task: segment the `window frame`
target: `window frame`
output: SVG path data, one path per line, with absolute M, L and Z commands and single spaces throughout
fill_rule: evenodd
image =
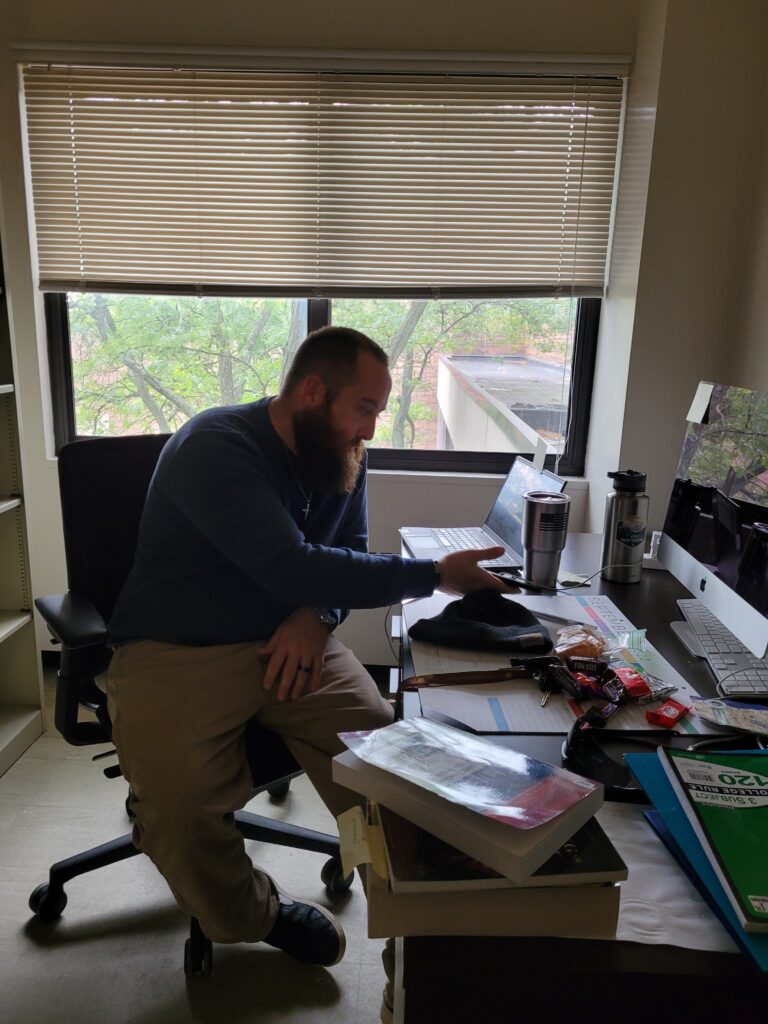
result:
M 600 298 L 579 298 L 578 303 L 574 339 L 569 400 L 569 421 L 564 452 L 558 457 L 549 453 L 545 459 L 545 467 L 566 476 L 580 476 L 584 473 L 601 306 Z M 90 436 L 76 433 L 74 385 L 66 292 L 45 292 L 44 301 L 55 449 L 56 454 L 68 442 Z M 369 469 L 396 471 L 506 474 L 516 457 L 514 452 L 477 452 L 446 450 L 421 450 L 378 448 L 374 445 L 369 448 Z M 331 323 L 332 299 L 307 298 L 307 323 L 309 332 Z

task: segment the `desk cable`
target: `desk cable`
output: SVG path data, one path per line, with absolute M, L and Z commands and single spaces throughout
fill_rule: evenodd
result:
M 396 649 L 393 643 L 390 629 L 393 607 L 391 604 L 387 609 L 384 622 L 384 629 L 386 638 L 392 655 L 395 660 L 396 664 L 399 664 L 400 658 L 400 654 Z
M 501 570 L 492 573 L 504 582 L 508 582 L 510 586 L 518 586 L 522 589 L 529 587 L 533 589 L 547 591 L 554 593 L 568 592 L 575 589 L 587 586 L 591 580 L 607 569 L 627 567 L 624 562 L 619 564 L 607 564 L 602 566 L 592 574 L 582 580 L 577 580 L 566 582 L 561 585 L 552 587 L 526 580 L 522 578 L 518 580 L 513 573 L 505 573 Z

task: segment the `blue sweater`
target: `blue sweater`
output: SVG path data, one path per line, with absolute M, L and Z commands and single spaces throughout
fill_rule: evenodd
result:
M 161 454 L 142 515 L 134 566 L 118 599 L 109 627 L 114 644 L 137 639 L 153 639 L 182 644 L 207 645 L 266 640 L 293 610 L 307 606 L 336 610 L 339 621 L 346 614 L 343 609 L 387 606 L 404 598 L 429 595 L 437 583 L 433 561 L 367 554 L 367 513 L 365 465 L 352 495 L 313 492 L 309 516 L 304 520 L 305 497 L 297 477 L 296 459 L 273 428 L 268 411 L 268 398 L 254 403 L 208 410 L 192 418 L 171 437 Z

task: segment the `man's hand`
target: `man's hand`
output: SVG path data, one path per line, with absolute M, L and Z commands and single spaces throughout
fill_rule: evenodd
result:
M 440 580 L 439 589 L 448 593 L 461 595 L 484 589 L 490 589 L 501 592 L 508 592 L 509 588 L 504 582 L 476 564 L 482 560 L 497 559 L 505 553 L 501 546 L 484 549 L 464 550 L 446 555 L 437 564 Z
M 279 677 L 277 700 L 297 699 L 308 690 L 313 691 L 318 688 L 322 672 L 323 656 L 329 635 L 317 612 L 310 608 L 301 608 L 290 615 L 281 624 L 267 643 L 259 650 L 259 654 L 268 657 L 263 683 L 264 690 L 270 690 Z

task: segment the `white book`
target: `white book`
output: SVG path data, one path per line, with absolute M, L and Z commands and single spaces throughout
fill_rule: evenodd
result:
M 383 805 L 519 884 L 534 872 L 595 814 L 602 804 L 603 790 L 599 784 L 477 737 L 422 719 L 412 719 L 370 733 L 342 734 L 344 741 L 358 750 L 344 752 L 332 760 L 334 781 Z

